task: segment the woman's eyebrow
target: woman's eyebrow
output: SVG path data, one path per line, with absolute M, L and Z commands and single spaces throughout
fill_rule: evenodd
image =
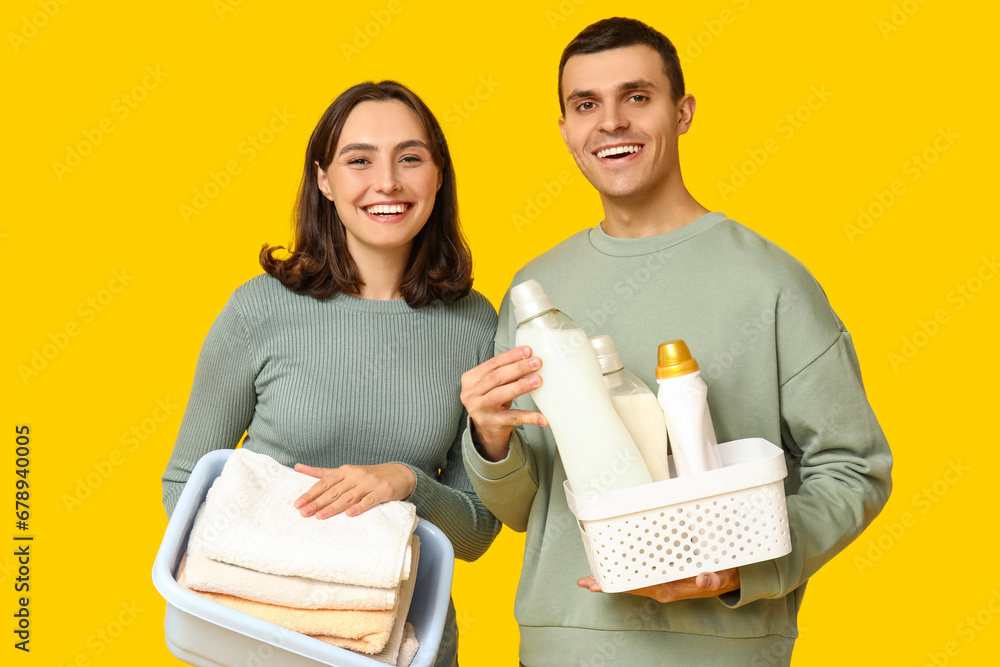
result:
M 352 151 L 362 151 L 377 152 L 378 148 L 374 144 L 360 143 L 352 143 L 344 146 L 339 153 L 339 156 Z M 430 150 L 426 143 L 421 140 L 414 139 L 401 142 L 395 146 L 396 150 L 400 150 L 408 148 L 421 147 Z

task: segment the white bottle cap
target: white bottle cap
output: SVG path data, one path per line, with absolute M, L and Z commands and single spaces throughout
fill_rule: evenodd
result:
M 615 345 L 611 337 L 607 335 L 601 335 L 590 338 L 591 343 L 597 355 L 603 375 L 620 370 L 624 367 L 620 357 L 616 350 Z
M 510 298 L 513 305 L 515 318 L 518 324 L 527 320 L 555 307 L 552 301 L 545 293 L 541 286 L 537 281 L 530 279 L 511 288 L 510 293 Z

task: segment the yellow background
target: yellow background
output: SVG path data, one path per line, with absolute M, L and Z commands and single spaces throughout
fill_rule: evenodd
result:
M 986 665 L 1000 650 L 1000 580 L 996 567 L 996 492 L 1000 458 L 989 425 L 997 400 L 995 342 L 1000 285 L 994 263 L 1000 240 L 988 192 L 995 192 L 996 9 L 986 3 L 897 0 L 802 3 L 789 0 L 715 0 L 697 3 L 578 0 L 485 3 L 369 0 L 337 3 L 237 1 L 163 3 L 8 0 L 1 11 L 3 89 L 3 189 L 0 252 L 3 280 L 3 466 L 1 540 L 14 545 L 14 426 L 31 427 L 31 653 L 14 650 L 14 547 L 0 550 L 0 653 L 5 664 L 173 665 L 162 631 L 164 603 L 151 585 L 150 568 L 166 523 L 158 484 L 182 415 L 202 338 L 233 288 L 261 271 L 255 257 L 262 243 L 288 243 L 289 218 L 308 134 L 332 97 L 359 80 L 396 77 L 422 95 L 443 123 L 457 167 L 463 222 L 475 256 L 477 287 L 497 304 L 513 272 L 532 257 L 601 217 L 598 197 L 576 170 L 557 133 L 556 65 L 563 45 L 592 20 L 618 14 L 639 17 L 668 34 L 684 56 L 688 89 L 698 98 L 696 120 L 681 149 L 687 185 L 700 201 L 752 227 L 799 258 L 814 273 L 855 338 L 868 392 L 895 452 L 895 493 L 874 526 L 812 579 L 802 612 L 797 664 Z M 454 593 L 460 613 L 462 665 L 515 665 L 517 641 L 512 605 L 523 540 L 506 529 L 484 559 L 457 565 Z M 142 609 L 112 644 L 97 639 L 125 608 Z M 186 219 L 181 210 L 207 191 L 204 209 Z M 232 160 L 240 172 L 227 180 L 220 174 Z M 70 147 L 84 154 L 67 173 Z M 859 207 L 873 216 L 858 226 Z

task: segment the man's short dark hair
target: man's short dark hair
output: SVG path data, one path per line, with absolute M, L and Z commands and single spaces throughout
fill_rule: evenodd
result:
M 574 55 L 587 55 L 637 45 L 647 45 L 658 53 L 663 61 L 664 72 L 671 84 L 671 97 L 676 104 L 685 93 L 684 81 L 677 51 L 669 39 L 657 30 L 642 22 L 635 19 L 620 17 L 615 17 L 598 21 L 585 28 L 567 45 L 562 54 L 559 66 L 558 84 L 559 100 L 561 113 L 565 116 L 565 106 L 562 87 L 563 71 L 568 60 Z

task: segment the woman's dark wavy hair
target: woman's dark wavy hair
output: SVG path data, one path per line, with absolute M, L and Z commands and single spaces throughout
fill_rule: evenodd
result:
M 447 143 L 438 121 L 420 98 L 406 87 L 394 81 L 360 83 L 340 94 L 327 109 L 314 130 L 309 142 L 294 213 L 295 239 L 289 258 L 276 259 L 273 254 L 284 247 L 263 245 L 260 254 L 260 262 L 264 269 L 292 291 L 319 299 L 329 298 L 339 293 L 359 295 L 363 282 L 347 246 L 345 229 L 332 202 L 322 195 L 318 185 L 316 163 L 326 170 L 333 160 L 341 132 L 351 111 L 362 102 L 400 101 L 416 113 L 428 137 L 433 163 L 440 169 L 442 183 L 428 221 L 414 239 L 400 288 L 401 295 L 412 308 L 426 306 L 437 300 L 451 302 L 466 296 L 472 287 L 472 264 L 470 251 L 460 229 L 455 173 Z

